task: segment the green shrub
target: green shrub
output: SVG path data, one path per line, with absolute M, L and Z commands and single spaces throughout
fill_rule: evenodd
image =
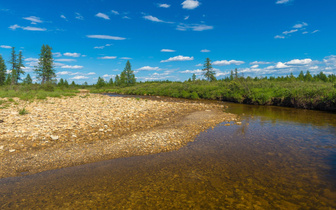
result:
M 28 114 L 28 111 L 24 108 L 23 108 L 19 110 L 19 114 L 22 115 Z

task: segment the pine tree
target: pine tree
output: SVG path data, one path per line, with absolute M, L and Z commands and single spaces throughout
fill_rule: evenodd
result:
M 15 47 L 12 47 L 11 58 L 9 62 L 11 67 L 11 85 L 15 85 L 17 82 L 17 66 L 16 68 L 17 64 L 17 56 L 15 52 Z
M 32 80 L 29 74 L 28 73 L 26 77 L 23 81 L 23 83 L 26 84 L 32 84 Z
M 17 73 L 16 83 L 18 83 L 18 80 L 22 80 L 22 78 L 20 76 L 25 74 L 25 72 L 21 69 L 24 68 L 23 62 L 23 58 L 22 51 L 20 51 L 18 57 L 16 68 L 16 75 Z
M 116 86 L 120 86 L 120 82 L 119 75 L 116 75 L 115 80 L 115 84 Z
M 216 80 L 215 76 L 213 75 L 215 75 L 215 71 L 211 70 L 213 69 L 210 58 L 206 58 L 205 64 L 204 65 L 204 69 L 201 69 L 204 71 L 204 75 L 207 79 L 208 81 L 212 81 Z
M 192 81 L 194 82 L 196 79 L 196 75 L 194 73 L 192 76 Z
M 5 80 L 5 85 L 11 85 L 11 75 L 9 74 L 7 74 L 6 81 Z
M 58 83 L 57 85 L 60 87 L 64 86 L 64 82 L 63 78 L 61 78 Z
M 134 76 L 134 71 L 131 70 L 131 65 L 129 61 L 127 61 L 124 71 L 125 73 L 125 82 L 127 86 L 128 86 L 132 85 L 136 83 L 135 74 Z
M 0 55 L 0 86 L 5 85 L 6 79 L 6 74 L 7 68 L 5 64 L 5 62 L 2 57 L 2 55 Z
M 114 85 L 113 80 L 111 77 L 108 83 L 109 86 L 113 86 Z
M 304 74 L 302 70 L 297 78 L 297 80 L 302 81 L 304 81 Z
M 305 81 L 312 81 L 313 79 L 313 78 L 309 70 L 308 69 L 304 77 Z
M 68 88 L 69 86 L 68 81 L 66 80 L 64 80 L 64 87 Z
M 43 84 L 47 82 L 52 82 L 56 76 L 53 63 L 53 56 L 51 50 L 53 49 L 48 45 L 42 45 L 41 49 L 41 53 L 39 54 L 40 58 L 39 57 L 38 65 L 35 70 L 38 79 L 42 81 L 40 82 Z
M 99 77 L 97 82 L 96 85 L 97 88 L 100 88 L 105 86 L 105 82 L 103 78 Z
M 120 85 L 123 86 L 127 85 L 126 74 L 125 70 L 121 72 L 119 82 Z

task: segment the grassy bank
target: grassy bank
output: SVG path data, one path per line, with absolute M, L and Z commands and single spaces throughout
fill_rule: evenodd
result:
M 13 102 L 13 97 L 18 98 L 22 100 L 47 99 L 45 98 L 50 97 L 74 96 L 79 91 L 75 88 L 70 88 L 58 87 L 51 85 L 46 85 L 32 84 L 28 85 L 20 84 L 19 85 L 9 86 L 1 86 L 0 89 L 0 107 L 4 108 L 2 105 L 6 102 Z M 9 98 L 9 99 L 5 101 L 5 100 L 1 98 Z
M 183 82 L 155 82 L 137 83 L 136 85 L 129 87 L 107 87 L 98 89 L 92 88 L 90 92 L 101 93 L 115 93 L 137 95 L 153 95 L 166 96 L 178 98 L 220 100 L 246 104 L 265 105 L 271 105 L 310 109 L 336 111 L 336 85 L 328 82 L 313 82 L 291 81 L 276 81 L 262 80 L 256 81 L 242 78 L 230 81 L 223 81 L 209 82 L 205 81 Z

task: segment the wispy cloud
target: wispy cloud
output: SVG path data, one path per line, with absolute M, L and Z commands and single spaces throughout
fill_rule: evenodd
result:
M 293 29 L 289 31 L 283 31 L 285 32 L 281 32 L 286 35 L 297 32 L 299 30 L 297 29 Z
M 84 67 L 82 66 L 76 65 L 70 66 L 72 65 L 65 65 L 60 67 L 63 69 L 81 69 Z
M 56 52 L 52 54 L 54 55 L 52 56 L 57 57 L 61 57 L 63 55 L 59 52 Z
M 277 0 L 276 3 L 277 4 L 285 4 L 290 2 L 290 0 Z
M 114 36 L 104 35 L 87 35 L 88 38 L 104 39 L 113 40 L 125 40 L 126 38 Z
M 195 69 L 197 70 L 189 70 L 181 71 L 179 72 L 185 74 L 189 74 L 202 75 L 203 74 L 203 70 L 199 69 Z
M 40 23 L 44 22 L 38 17 L 34 16 L 29 16 L 31 17 L 25 17 L 22 19 L 28 20 L 32 22 L 32 24 Z
M 111 10 L 111 13 L 115 15 L 119 15 L 119 12 L 114 10 Z
M 304 28 L 302 27 L 308 26 L 308 24 L 304 22 L 296 24 L 292 27 L 297 29 Z
M 146 15 L 142 17 L 145 18 L 143 19 L 149 20 L 153 22 L 167 23 L 172 24 L 173 22 L 164 21 L 158 18 L 151 15 Z
M 72 78 L 69 79 L 76 80 L 80 80 L 87 79 L 90 77 L 82 76 L 76 76 Z
M 176 52 L 176 50 L 168 49 L 162 49 L 161 52 Z
M 277 35 L 273 38 L 278 39 L 285 39 L 285 36 L 279 35 Z
M 102 57 L 98 57 L 98 59 L 107 59 L 108 60 L 115 59 L 118 57 L 114 56 L 106 56 Z
M 98 13 L 94 16 L 98 17 L 108 20 L 110 20 L 109 16 L 103 13 Z
M 193 31 L 198 31 L 211 30 L 215 27 L 203 24 L 188 24 L 180 23 L 177 27 L 176 29 L 182 31 L 192 30 Z
M 161 69 L 158 67 L 144 66 L 145 67 L 142 67 L 136 70 L 140 71 L 156 71 Z
M 79 57 L 82 55 L 79 53 L 70 53 L 68 52 L 63 54 L 64 56 L 73 57 Z
M 309 64 L 313 62 L 312 59 L 300 59 L 302 60 L 298 59 L 294 59 L 292 60 L 287 62 L 284 64 L 297 65 L 305 65 Z
M 229 65 L 233 65 L 231 64 L 236 65 L 240 65 L 246 63 L 243 61 L 232 60 L 228 61 L 226 60 L 223 60 L 219 61 L 215 61 L 211 64 L 220 66 Z
M 207 49 L 205 49 L 201 50 L 202 53 L 206 53 L 211 52 L 211 51 Z
M 163 3 L 165 4 L 158 4 L 158 7 L 164 8 L 168 8 L 172 5 L 167 4 Z
M 161 63 L 165 62 L 180 61 L 187 61 L 194 60 L 194 57 L 191 57 L 179 55 L 180 56 L 170 57 L 170 58 L 166 60 L 162 60 Z
M 60 15 L 61 18 L 67 21 L 67 20 L 66 16 L 62 15 Z
M 76 60 L 74 59 L 55 59 L 55 61 L 60 62 L 76 62 Z
M 25 26 L 20 26 L 16 24 L 9 27 L 9 28 L 13 30 L 15 30 L 19 28 L 23 30 L 32 31 L 45 31 L 48 29 L 44 28 L 34 27 L 29 26 L 23 27 Z
M 259 61 L 253 61 L 255 62 L 251 62 L 250 65 L 262 65 L 271 64 L 271 62 Z
M 186 0 L 181 4 L 183 9 L 187 9 L 191 10 L 197 8 L 199 5 L 200 7 L 200 5 L 199 1 L 195 0 Z
M 95 46 L 94 49 L 105 49 L 103 48 L 108 47 L 112 45 L 113 44 L 107 44 L 103 46 Z
M 9 49 L 13 48 L 12 47 L 7 45 L 0 45 L 0 48 Z
M 84 18 L 80 13 L 76 12 L 75 15 L 76 15 L 75 18 L 79 20 L 84 20 Z
M 133 58 L 127 57 L 122 57 L 118 59 L 127 60 L 131 60 Z

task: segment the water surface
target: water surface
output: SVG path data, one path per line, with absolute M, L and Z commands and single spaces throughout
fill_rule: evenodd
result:
M 287 108 L 253 106 L 234 104 L 229 104 L 229 112 L 240 114 L 242 121 L 242 125 L 224 126 L 225 122 L 212 129 L 200 134 L 195 141 L 177 151 L 146 156 L 117 159 L 57 170 L 49 171 L 29 176 L 0 179 L 0 209 L 19 208 L 86 208 L 177 209 L 238 209 L 336 209 L 336 115 L 331 113 Z

